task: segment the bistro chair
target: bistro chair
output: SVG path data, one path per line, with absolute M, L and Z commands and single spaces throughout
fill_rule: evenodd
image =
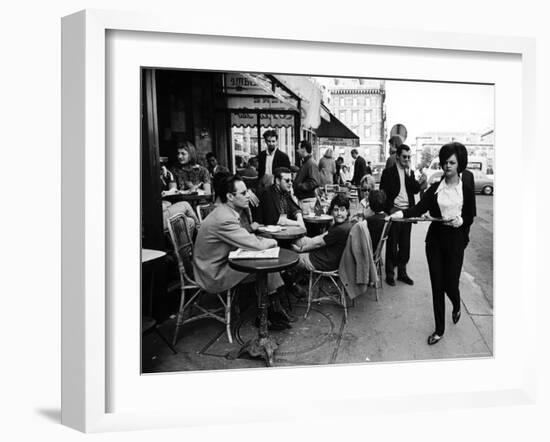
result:
M 208 203 L 210 204 L 198 205 L 197 206 L 197 212 L 198 218 L 200 223 L 204 222 L 203 221 L 207 216 L 209 214 L 217 207 L 214 203 Z
M 343 307 L 344 311 L 344 322 L 347 323 L 347 310 L 346 293 L 342 283 L 340 280 L 338 269 L 331 271 L 314 270 L 309 272 L 308 304 L 304 318 L 307 319 L 311 306 L 312 302 L 316 302 L 320 304 L 323 301 L 328 301 L 334 303 Z M 323 279 L 327 280 L 331 283 L 330 287 L 336 287 L 337 293 L 333 291 L 325 290 L 322 286 Z M 317 296 L 313 297 L 315 286 L 318 285 Z
M 327 200 L 330 201 L 334 196 L 334 195 L 340 191 L 340 186 L 336 184 L 326 184 L 324 187 L 324 193 Z
M 336 193 L 340 191 L 340 186 L 337 184 L 325 184 L 324 189 L 326 194 Z
M 205 318 L 211 318 L 225 324 L 229 343 L 233 343 L 231 331 L 231 310 L 234 294 L 234 290 L 230 289 L 223 294 L 214 294 L 221 303 L 221 307 L 208 307 L 201 303 L 208 294 L 192 279 L 192 261 L 193 243 L 183 216 L 185 215 L 177 214 L 169 218 L 168 226 L 170 237 L 177 260 L 180 277 L 180 300 L 173 340 L 173 346 L 177 341 L 180 328 L 184 324 Z M 186 313 L 188 317 L 184 319 Z
M 353 186 L 349 189 L 349 193 L 348 195 L 350 202 L 350 203 L 354 203 L 357 206 L 359 202 L 359 192 L 357 187 Z
M 383 265 L 382 252 L 389 235 L 391 223 L 391 220 L 388 220 L 385 224 L 382 231 L 381 236 L 375 251 L 373 257 L 377 272 L 379 282 L 374 284 L 376 299 L 377 303 L 379 299 L 378 290 L 381 289 L 383 290 Z

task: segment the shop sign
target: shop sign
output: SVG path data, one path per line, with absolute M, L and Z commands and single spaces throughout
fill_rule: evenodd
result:
M 287 105 L 286 105 L 276 98 L 269 96 L 265 96 L 261 97 L 228 97 L 228 108 L 233 109 L 278 109 L 293 110 Z
M 226 81 L 226 89 L 228 93 L 233 94 L 247 94 L 264 95 L 266 94 L 265 90 L 258 85 L 252 78 L 235 73 L 229 73 L 225 75 Z
M 260 113 L 260 125 L 263 127 L 270 127 L 274 128 L 279 127 L 294 127 L 294 114 L 280 114 L 274 113 L 272 114 Z M 231 112 L 231 125 L 234 126 L 254 127 L 258 125 L 257 113 L 237 112 Z
M 339 146 L 348 147 L 359 147 L 360 143 L 359 144 L 359 139 L 355 138 L 356 139 L 343 138 L 329 137 L 331 138 L 325 137 L 321 137 L 320 140 L 320 144 L 327 145 Z

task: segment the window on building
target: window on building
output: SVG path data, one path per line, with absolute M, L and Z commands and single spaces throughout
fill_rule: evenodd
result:
M 351 130 L 358 136 L 360 136 L 359 129 L 359 127 L 357 126 L 351 126 Z
M 339 100 L 339 106 L 343 106 L 345 105 L 345 101 L 344 97 L 340 97 Z
M 364 123 L 369 124 L 372 122 L 372 115 L 370 111 L 365 111 L 364 114 Z
M 371 99 L 366 97 L 365 100 L 365 107 L 370 107 L 371 105 Z
M 351 97 L 347 97 L 346 99 L 345 97 L 345 104 L 348 106 L 352 106 L 352 99 Z
M 358 96 L 358 106 L 364 106 L 365 104 L 365 98 L 364 96 L 360 96 L 359 98 Z
M 352 111 L 352 123 L 357 124 L 358 124 L 359 120 L 359 111 Z
M 358 105 L 358 101 L 357 97 L 353 97 L 353 107 L 357 107 Z
M 345 110 L 341 110 L 339 113 L 339 120 L 343 122 L 346 121 L 346 112 Z
M 364 130 L 364 137 L 366 138 L 370 138 L 371 136 L 371 127 L 369 126 L 370 127 L 365 127 Z

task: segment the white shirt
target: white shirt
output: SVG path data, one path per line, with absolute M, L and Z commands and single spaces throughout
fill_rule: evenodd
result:
M 266 161 L 265 174 L 273 175 L 272 166 L 275 153 L 278 149 L 276 147 L 271 154 L 267 148 L 266 153 Z
M 399 163 L 397 163 L 397 167 L 400 183 L 400 192 L 396 197 L 394 201 L 394 206 L 399 209 L 407 209 L 409 206 L 409 202 L 405 182 L 405 170 L 401 167 Z
M 461 216 L 463 204 L 463 195 L 462 182 L 459 176 L 458 183 L 455 185 L 448 185 L 444 179 L 442 179 L 436 191 L 438 205 L 439 205 L 441 212 L 443 218 L 453 218 L 457 216 Z

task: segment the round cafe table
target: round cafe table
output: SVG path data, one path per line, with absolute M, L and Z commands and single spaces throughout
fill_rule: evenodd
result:
M 156 321 L 152 316 L 153 308 L 153 299 L 155 288 L 155 280 L 156 266 L 162 263 L 162 258 L 166 257 L 166 252 L 158 250 L 142 248 L 141 253 L 142 270 L 143 276 L 142 278 L 144 287 L 142 287 L 142 315 L 141 330 L 143 335 L 144 335 L 151 330 L 155 331 L 158 335 L 172 351 L 175 355 L 177 352 L 175 348 L 174 348 L 160 331 Z M 143 313 L 143 297 L 147 295 L 147 311 Z
M 290 250 L 281 248 L 279 252 L 278 258 L 246 259 L 229 259 L 229 266 L 235 270 L 248 273 L 252 273 L 256 275 L 255 289 L 259 302 L 260 312 L 260 324 L 258 337 L 247 342 L 238 352 L 236 358 L 247 352 L 252 357 L 260 356 L 265 358 L 267 367 L 273 366 L 274 360 L 274 353 L 278 346 L 274 338 L 270 337 L 268 333 L 267 314 L 268 304 L 267 281 L 267 274 L 280 271 L 288 268 L 296 264 L 299 261 L 298 254 Z
M 263 230 L 262 231 L 262 227 L 259 228 L 256 234 L 263 237 L 275 239 L 279 244 L 282 247 L 288 248 L 289 244 L 293 241 L 302 237 L 306 235 L 307 232 L 306 229 L 300 226 L 281 226 L 281 230 L 277 232 L 271 232 Z
M 318 234 L 323 233 L 333 221 L 333 216 L 326 214 L 320 215 L 304 215 L 303 217 L 304 223 L 308 224 L 313 231 L 316 232 L 318 231 Z
M 211 193 L 194 192 L 188 193 L 179 191 L 176 193 L 163 195 L 162 199 L 171 203 L 174 203 L 182 201 L 186 201 L 190 203 L 194 208 L 198 203 L 205 202 L 213 202 L 213 194 Z

